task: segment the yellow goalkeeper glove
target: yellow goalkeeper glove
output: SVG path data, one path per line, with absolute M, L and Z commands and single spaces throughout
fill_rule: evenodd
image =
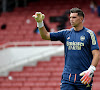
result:
M 37 23 L 37 27 L 42 28 L 44 25 L 43 21 L 45 17 L 45 15 L 40 12 L 36 12 L 35 15 L 31 16 L 35 18 L 33 19 L 35 19 Z

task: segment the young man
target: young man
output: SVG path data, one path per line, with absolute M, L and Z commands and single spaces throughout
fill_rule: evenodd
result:
M 99 57 L 99 48 L 96 37 L 94 33 L 94 32 L 89 29 L 88 29 L 83 26 L 84 14 L 82 10 L 78 8 L 72 8 L 70 11 L 70 21 L 72 28 L 70 29 L 66 29 L 61 31 L 55 32 L 50 32 L 52 33 L 47 32 L 47 31 L 44 26 L 43 21 L 43 20 L 45 16 L 40 12 L 36 12 L 33 16 L 37 22 L 37 26 L 39 29 L 41 37 L 46 40 L 56 41 L 59 40 L 64 44 L 65 52 L 65 64 L 64 69 L 62 75 L 61 86 L 61 90 L 91 90 L 93 78 L 93 74 L 96 69 L 97 63 L 98 65 Z

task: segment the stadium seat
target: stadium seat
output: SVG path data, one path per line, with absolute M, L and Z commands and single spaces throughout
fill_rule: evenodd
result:
M 91 29 L 92 30 L 96 33 L 100 30 L 100 24 L 99 26 L 100 20 L 100 18 L 96 16 L 97 15 L 91 13 L 89 5 L 90 1 L 88 0 L 76 0 L 78 1 L 72 0 L 60 0 L 58 1 L 54 0 L 53 3 L 49 0 L 48 1 L 47 3 L 47 0 L 40 0 L 39 4 L 38 2 L 29 3 L 27 7 L 23 8 L 23 7 L 18 8 L 20 7 L 15 8 L 13 12 L 10 12 L 2 13 L 0 17 L 0 26 L 5 23 L 7 24 L 7 28 L 5 30 L 1 30 L 0 28 L 0 44 L 4 43 L 5 42 L 9 42 L 14 41 L 12 42 L 19 41 L 43 41 L 43 40 L 40 36 L 40 34 L 34 33 L 34 31 L 36 27 L 36 23 L 32 16 L 36 11 L 40 11 L 45 14 L 45 21 L 48 26 L 50 29 L 54 28 L 55 30 L 53 31 L 57 31 L 57 25 L 60 23 L 50 23 L 49 19 L 51 15 L 52 16 L 57 16 L 61 15 L 67 10 L 75 6 L 75 7 L 77 6 L 81 8 L 85 13 L 85 19 L 84 26 Z M 64 65 L 64 56 L 53 56 L 50 61 L 42 61 L 38 62 L 37 66 L 25 66 L 22 71 L 17 72 L 19 71 L 10 72 L 8 75 L 13 77 L 13 80 L 9 80 L 8 77 L 0 77 L 0 90 L 60 90 L 60 82 L 63 69 Z M 99 63 L 95 72 L 94 77 L 93 90 L 99 90 L 100 88 L 100 78 L 99 80 L 100 74 L 100 63 Z M 100 46 L 100 38 L 98 35 L 97 37 L 98 41 L 98 42 Z M 28 19 L 30 20 L 29 23 L 26 23 L 27 18 Z M 69 28 L 70 28 L 70 26 L 66 27 Z M 85 5 L 82 4 L 85 3 Z M 96 0 L 98 1 L 100 0 Z

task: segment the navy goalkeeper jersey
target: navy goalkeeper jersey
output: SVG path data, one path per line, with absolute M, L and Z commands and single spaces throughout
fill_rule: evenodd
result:
M 92 51 L 92 50 L 99 49 L 99 46 L 98 45 L 96 36 L 93 31 L 84 27 L 83 28 L 83 29 L 79 31 L 75 31 L 74 28 L 62 30 L 57 32 L 51 32 L 50 35 L 51 41 L 56 41 L 60 40 L 63 44 L 64 43 L 65 60 L 65 64 L 63 72 L 64 73 L 78 74 L 82 72 L 83 71 L 87 70 L 91 64 L 93 58 Z

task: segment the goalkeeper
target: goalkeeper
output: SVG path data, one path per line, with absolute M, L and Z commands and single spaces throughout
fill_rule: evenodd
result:
M 84 14 L 84 13 L 81 9 L 77 8 L 72 8 L 70 11 L 70 21 L 72 28 L 70 29 L 66 29 L 56 32 L 47 32 L 47 31 L 44 26 L 43 20 L 45 17 L 45 15 L 40 12 L 36 12 L 33 16 L 35 19 L 37 23 L 37 26 L 39 29 L 41 37 L 46 40 L 57 41 L 59 40 L 60 41 L 64 44 L 65 58 L 65 62 L 64 69 L 62 75 L 61 86 L 60 84 L 61 90 L 91 90 L 92 86 L 94 72 L 98 63 L 99 59 L 99 48 L 96 36 L 93 31 L 83 26 Z

